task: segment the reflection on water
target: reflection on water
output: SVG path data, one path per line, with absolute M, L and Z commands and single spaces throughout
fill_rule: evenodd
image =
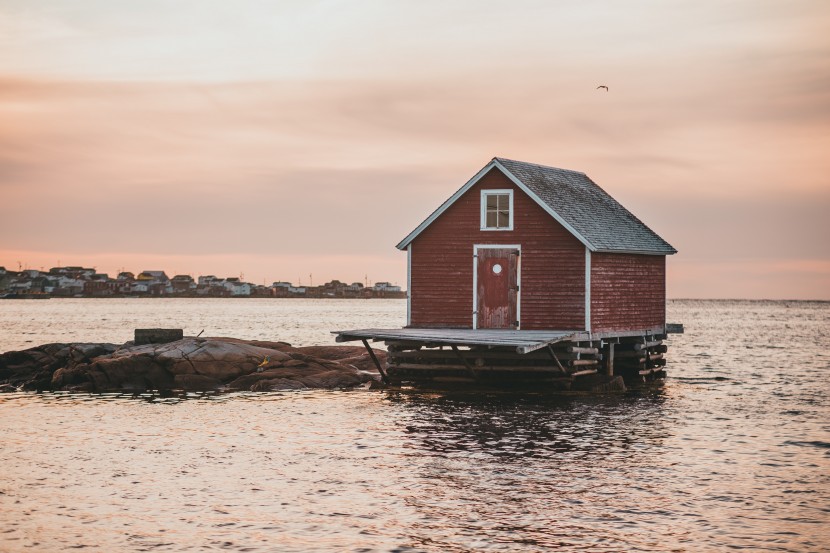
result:
M 584 459 L 593 456 L 606 456 L 613 448 L 629 452 L 634 444 L 659 443 L 668 430 L 662 423 L 658 410 L 663 401 L 662 392 L 658 389 L 650 391 L 645 402 L 638 393 L 623 397 L 554 396 L 534 395 L 490 394 L 482 396 L 461 393 L 441 395 L 390 393 L 388 400 L 416 413 L 406 427 L 407 433 L 420 441 L 423 449 L 444 455 L 476 453 L 496 457 L 501 463 L 529 457 L 555 457 L 559 460 L 573 455 Z
M 723 302 L 672 302 L 670 318 L 686 323 L 687 335 L 672 338 L 668 378 L 662 387 L 600 397 L 530 394 L 300 391 L 265 394 L 196 394 L 166 398 L 151 395 L 0 394 L 0 551 L 63 551 L 83 548 L 92 551 L 543 551 L 553 549 L 599 551 L 826 551 L 830 518 L 830 386 L 828 380 L 830 305 L 818 303 Z M 335 326 L 370 326 L 346 319 Z

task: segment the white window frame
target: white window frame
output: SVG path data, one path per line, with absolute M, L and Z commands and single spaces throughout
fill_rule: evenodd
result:
M 485 231 L 512 231 L 514 226 L 513 189 L 482 189 L 480 203 L 480 230 Z M 487 197 L 491 195 L 508 195 L 509 209 L 509 223 L 507 227 L 489 227 L 486 225 L 487 205 Z

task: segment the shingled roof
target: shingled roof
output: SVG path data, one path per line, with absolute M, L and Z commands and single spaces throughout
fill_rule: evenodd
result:
M 400 249 L 405 249 L 411 241 L 465 192 L 491 170 L 498 169 L 584 244 L 590 251 L 668 255 L 678 252 L 583 173 L 496 157 L 481 170 L 402 241 L 396 246 Z

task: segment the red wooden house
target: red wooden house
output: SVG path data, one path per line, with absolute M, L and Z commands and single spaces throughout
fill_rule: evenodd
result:
M 495 157 L 396 246 L 408 254 L 408 326 L 415 328 L 489 328 L 531 330 L 558 329 L 580 330 L 596 333 L 657 329 L 665 326 L 665 305 L 666 257 L 677 251 L 583 173 Z
M 666 257 L 677 251 L 582 173 L 495 157 L 396 246 L 408 256 L 407 327 L 402 329 L 362 329 L 334 331 L 339 342 L 362 340 L 386 382 L 483 382 L 547 384 L 566 389 L 595 389 L 614 384 L 617 375 L 633 381 L 665 377 L 666 334 L 682 331 L 682 325 L 666 325 Z M 385 367 L 377 360 L 368 340 L 384 341 L 389 349 Z

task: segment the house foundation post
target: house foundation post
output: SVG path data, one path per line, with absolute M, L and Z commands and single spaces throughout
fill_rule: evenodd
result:
M 607 342 L 603 348 L 604 366 L 605 370 L 605 374 L 609 376 L 613 376 L 614 372 L 614 347 L 616 345 L 612 342 Z

